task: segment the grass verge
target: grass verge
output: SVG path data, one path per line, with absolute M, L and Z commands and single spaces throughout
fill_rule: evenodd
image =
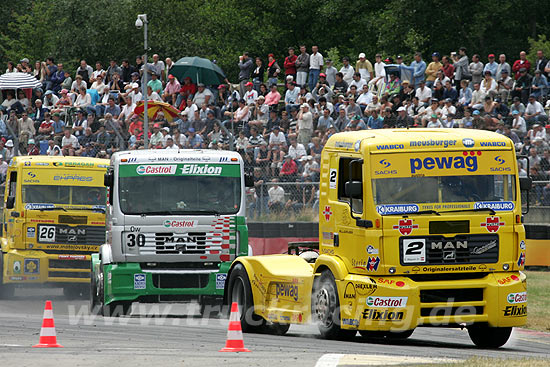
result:
M 548 359 L 532 358 L 510 359 L 491 358 L 483 357 L 473 357 L 464 361 L 455 363 L 432 364 L 412 365 L 415 366 L 426 366 L 435 365 L 438 367 L 496 367 L 494 366 L 503 367 L 547 367 L 549 363 Z

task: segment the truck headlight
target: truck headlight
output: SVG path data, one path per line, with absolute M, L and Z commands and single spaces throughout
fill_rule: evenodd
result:
M 389 273 L 391 274 L 395 274 L 396 270 L 396 268 L 394 267 L 390 267 L 389 269 Z
M 509 264 L 503 264 L 503 270 L 507 271 L 508 269 L 509 271 Z

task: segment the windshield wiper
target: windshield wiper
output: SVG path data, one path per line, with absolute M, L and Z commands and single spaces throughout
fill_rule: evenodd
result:
M 63 207 L 43 207 L 39 208 L 34 208 L 30 210 L 38 210 L 42 211 L 46 210 L 50 211 L 51 210 L 60 210 L 67 211 L 67 209 Z
M 77 210 L 84 211 L 88 210 L 95 211 L 100 211 L 104 213 L 106 212 L 106 209 L 102 207 L 94 207 L 90 208 L 80 207 L 72 207 L 68 209 L 71 210 Z
M 127 214 L 134 215 L 202 215 L 208 214 L 213 215 L 220 215 L 220 213 L 216 211 L 208 210 L 176 210 L 174 211 L 150 211 L 142 213 L 129 213 Z
M 491 215 L 495 215 L 496 213 L 493 209 L 489 208 L 474 208 L 470 209 L 463 209 L 444 211 L 440 213 L 444 213 L 463 212 L 477 212 L 486 211 L 490 212 Z

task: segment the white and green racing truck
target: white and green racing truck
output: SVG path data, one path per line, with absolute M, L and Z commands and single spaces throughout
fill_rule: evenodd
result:
M 237 152 L 209 150 L 140 150 L 114 153 L 104 181 L 109 191 L 106 223 L 107 243 L 101 246 L 98 254 L 92 255 L 91 294 L 91 311 L 106 316 L 118 316 L 129 313 L 133 301 L 142 303 L 199 301 L 202 313 L 206 305 L 221 304 L 227 272 L 234 257 L 248 254 L 248 234 L 245 217 L 245 179 L 242 157 Z

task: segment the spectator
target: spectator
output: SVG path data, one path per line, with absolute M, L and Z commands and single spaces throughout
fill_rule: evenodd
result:
M 425 82 L 424 80 L 419 80 L 418 84 L 418 88 L 416 90 L 416 97 L 418 97 L 419 101 L 426 106 L 428 105 L 432 97 L 432 91 L 428 88 L 426 87 Z
M 439 60 L 440 60 L 440 55 L 438 52 L 434 52 L 433 54 L 432 52 L 432 62 L 427 66 L 425 74 L 426 74 L 426 84 L 430 89 L 433 86 L 437 77 L 437 73 L 441 70 L 443 66 Z
M 164 101 L 173 105 L 176 105 L 177 96 L 178 96 L 180 89 L 181 91 L 181 86 L 177 79 L 176 79 L 174 75 L 170 74 L 169 76 L 168 74 L 168 83 L 166 83 L 166 86 L 163 93 L 162 98 Z
M 270 85 L 275 84 L 277 84 L 278 80 L 278 76 L 281 71 L 281 69 L 275 59 L 273 54 L 269 54 L 268 57 L 268 69 L 267 67 L 268 75 L 268 82 Z M 262 81 L 263 83 L 263 79 L 262 77 Z
M 151 72 L 151 79 L 147 84 L 147 86 L 150 86 L 154 92 L 158 93 L 160 95 L 162 94 L 163 86 L 162 81 L 159 79 L 160 75 L 155 72 Z M 133 84 L 131 88 L 135 89 L 135 84 Z M 139 88 L 139 84 L 137 87 Z
M 536 70 L 535 73 L 535 77 L 532 79 L 531 94 L 535 95 L 536 100 L 541 98 L 539 97 L 546 97 L 548 88 L 548 83 L 546 78 L 542 73 L 540 70 Z
M 471 81 L 473 82 L 471 83 L 481 83 L 481 82 L 483 78 L 483 72 L 484 66 L 482 62 L 480 62 L 480 57 L 477 53 L 472 56 L 472 61 L 469 65 L 469 71 L 472 77 Z
M 79 143 L 77 137 L 72 134 L 71 133 L 71 129 L 67 127 L 64 131 L 64 137 L 63 135 L 61 146 L 63 155 L 66 156 L 73 156 L 75 155 L 75 151 L 79 148 Z
M 240 70 L 239 74 L 240 92 L 241 95 L 244 95 L 245 91 L 245 85 L 250 79 L 251 74 L 253 69 L 253 64 L 252 60 L 248 57 L 248 52 L 244 52 L 243 55 L 239 56 L 239 63 L 238 65 Z
M 79 75 L 86 86 L 90 81 L 90 77 L 92 79 L 93 71 L 92 67 L 87 64 L 86 60 L 81 60 L 80 64 L 81 65 L 77 68 L 75 76 L 77 80 Z
M 307 81 L 308 74 L 310 65 L 310 55 L 306 51 L 306 46 L 301 44 L 300 49 L 300 55 L 296 59 L 295 63 L 297 72 L 296 79 L 296 84 L 300 86 L 305 85 Z
M 460 47 L 458 55 L 454 61 L 454 65 L 455 76 L 454 78 L 456 87 L 459 88 L 461 80 L 465 79 L 466 80 L 472 80 L 472 75 L 469 69 L 468 57 L 465 52 L 467 51 L 465 47 Z
M 321 70 L 324 64 L 324 60 L 322 54 L 318 52 L 318 46 L 312 46 L 312 53 L 309 60 L 309 72 L 308 81 L 309 89 L 312 90 L 314 89 L 318 81 Z
M 488 57 L 488 62 L 484 67 L 483 71 L 484 75 L 488 71 L 490 72 L 492 77 L 495 79 L 496 79 L 497 75 L 498 65 L 495 61 L 495 55 L 493 54 L 489 54 Z
M 353 78 L 355 74 L 355 72 L 352 66 L 350 65 L 348 57 L 344 57 L 342 60 L 343 65 L 339 71 L 342 75 L 341 77 L 346 84 L 346 88 L 342 91 L 340 92 L 346 92 L 349 86 L 353 81 Z M 335 89 L 338 82 L 338 74 L 336 74 L 336 78 Z
M 414 85 L 415 87 L 419 87 L 421 82 L 425 82 L 426 63 L 422 60 L 422 56 L 420 52 L 416 52 L 414 56 L 414 60 L 411 64 L 410 67 L 414 68 L 413 75 L 413 79 Z
M 510 77 L 512 71 L 510 66 L 506 61 L 506 55 L 504 54 L 500 54 L 499 57 L 499 61 L 495 78 L 496 80 L 500 80 L 503 71 L 507 71 L 507 72 Z
M 197 85 L 198 89 L 193 98 L 193 102 L 198 106 L 202 106 L 204 104 L 208 105 L 209 104 L 211 99 L 213 99 L 213 95 L 211 91 L 205 87 L 206 86 L 202 83 L 198 83 Z
M 308 144 L 310 141 L 313 129 L 313 116 L 310 111 L 310 107 L 307 103 L 303 103 L 301 107 L 300 111 L 298 115 L 297 129 L 298 137 L 298 142 L 302 144 Z
M 487 70 L 486 72 L 485 70 L 485 76 L 483 80 L 481 81 L 480 86 L 480 90 L 484 93 L 492 98 L 495 98 L 497 94 L 497 83 L 493 77 L 491 71 Z
M 513 67 L 512 65 L 512 70 L 515 74 L 515 79 L 518 80 L 522 74 L 522 69 L 525 69 L 526 74 L 530 70 L 531 66 L 529 60 L 527 60 L 526 53 L 525 51 L 521 51 L 520 54 L 520 58 L 514 62 Z
M 545 111 L 541 103 L 537 101 L 535 95 L 531 94 L 529 97 L 529 102 L 526 107 L 525 112 L 525 118 L 526 122 L 531 124 L 540 123 L 545 123 L 548 119 Z
M 366 57 L 365 53 L 361 52 L 358 57 L 358 61 L 356 63 L 355 71 L 360 73 L 361 78 L 367 82 L 367 84 L 370 80 L 373 73 L 373 67 L 371 63 Z
M 296 180 L 296 176 L 298 172 L 298 168 L 296 163 L 290 155 L 291 154 L 289 154 L 284 157 L 284 162 L 281 169 L 279 174 L 281 181 L 286 182 L 291 182 Z
M 497 92 L 500 98 L 504 101 L 508 101 L 508 99 L 513 88 L 514 82 L 514 81 L 509 75 L 509 71 L 505 69 L 503 69 L 500 74 L 501 75 L 500 79 L 497 80 Z

